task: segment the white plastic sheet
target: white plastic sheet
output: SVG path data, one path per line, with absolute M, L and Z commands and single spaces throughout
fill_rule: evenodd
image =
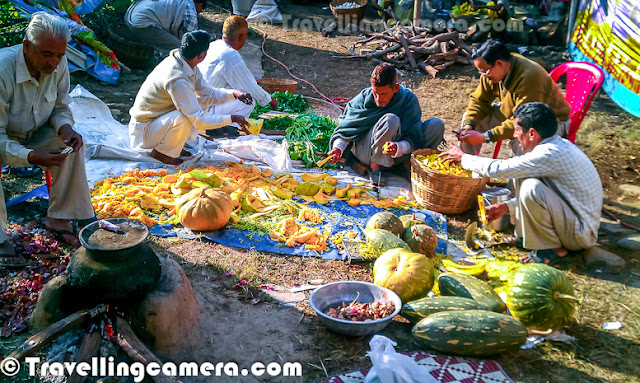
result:
M 150 157 L 147 152 L 135 151 L 130 145 L 128 126 L 124 125 L 113 119 L 108 107 L 97 97 L 78 84 L 70 94 L 72 101 L 70 105 L 75 121 L 74 129 L 84 137 L 87 177 L 90 185 L 99 180 L 137 168 L 144 169 L 153 169 L 164 168 L 173 170 L 177 167 L 164 164 Z M 286 170 L 292 165 L 286 146 L 260 137 L 247 136 L 239 139 L 237 144 L 230 142 L 224 144 L 225 150 L 221 149 L 221 142 L 236 140 L 220 140 L 208 141 L 200 136 L 189 149 L 195 154 L 177 168 L 179 169 L 216 165 L 226 161 L 238 162 L 243 160 L 247 162 L 254 162 L 258 165 L 266 165 L 275 169 Z

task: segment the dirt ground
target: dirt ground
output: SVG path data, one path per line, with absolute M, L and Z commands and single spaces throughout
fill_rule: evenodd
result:
M 203 307 L 203 319 L 197 340 L 171 360 L 235 361 L 245 366 L 255 361 L 301 362 L 305 377 L 289 381 L 307 381 L 368 365 L 368 337 L 346 338 L 333 334 L 318 324 L 309 307 L 302 304 L 297 306 L 306 314 L 271 301 L 255 287 L 267 283 L 292 287 L 311 279 L 323 278 L 328 282 L 343 280 L 372 280 L 371 265 L 348 265 L 343 262 L 291 257 L 233 249 L 206 242 L 154 238 L 153 242 L 161 253 L 178 261 L 189 277 Z M 640 256 L 630 251 L 614 250 L 627 260 L 628 270 L 618 275 L 595 274 L 580 264 L 567 270 L 585 300 L 576 321 L 567 331 L 578 339 L 577 346 L 555 344 L 500 357 L 498 361 L 513 379 L 520 382 L 567 381 L 638 381 L 640 372 L 637 362 L 640 352 L 640 294 L 630 283 L 639 279 Z M 621 184 L 640 185 L 640 121 L 620 110 L 603 92 L 594 101 L 578 135 L 577 143 L 593 160 L 601 176 L 605 190 L 605 205 L 631 224 L 640 225 L 640 201 L 618 189 Z M 327 97 L 353 97 L 368 84 L 368 78 L 375 64 L 361 59 L 348 59 L 345 47 L 358 40 L 358 36 L 322 37 L 318 31 L 286 30 L 279 26 L 260 25 L 255 28 L 267 32 L 266 53 L 286 64 L 291 72 L 311 82 Z M 400 81 L 417 95 L 423 110 L 423 119 L 438 117 L 446 121 L 446 140 L 456 141 L 451 131 L 457 127 L 467 102 L 468 94 L 475 89 L 479 75 L 473 67 L 457 65 L 445 69 L 435 80 L 419 74 L 408 73 Z M 79 83 L 103 100 L 119 122 L 128 123 L 128 112 L 142 82 L 152 67 L 123 73 L 117 86 L 101 83 L 80 72 L 72 74 L 72 85 Z M 330 17 L 330 12 L 321 4 L 301 6 L 284 1 L 279 5 L 283 14 L 320 20 Z M 410 326 L 400 320 L 394 322 L 383 333 L 398 341 L 400 352 L 417 349 L 410 336 Z M 227 14 L 215 5 L 200 16 L 200 27 L 220 35 L 222 22 Z M 533 49 L 532 58 L 549 70 L 566 59 L 562 52 L 547 48 Z M 39 184 L 10 177 L 2 177 L 7 198 Z M 289 78 L 285 68 L 263 56 L 264 77 Z M 450 217 L 449 231 L 458 237 L 473 217 L 473 211 L 464 215 Z M 621 320 L 625 325 L 617 334 L 601 330 L 603 321 Z M 233 280 L 247 277 L 250 281 L 251 289 L 238 291 L 230 288 Z M 299 83 L 298 92 L 308 96 L 319 97 L 310 85 Z M 249 36 L 254 43 L 262 44 L 262 35 L 257 31 Z M 231 381 L 266 381 L 247 378 Z M 489 155 L 494 148 L 486 147 L 483 153 Z M 231 273 L 230 280 L 216 278 Z M 257 305 L 250 302 L 255 298 L 260 299 Z M 626 303 L 628 311 L 618 303 Z

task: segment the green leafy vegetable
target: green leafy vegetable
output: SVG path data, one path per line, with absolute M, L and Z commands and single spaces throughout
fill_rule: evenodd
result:
M 329 140 L 333 131 L 337 125 L 337 122 L 331 118 L 309 113 L 297 117 L 292 125 L 286 129 L 286 138 L 289 143 L 289 153 L 292 159 L 297 160 L 302 160 L 306 167 L 314 167 L 316 163 L 323 159 L 317 153 L 326 153 L 329 149 Z M 327 167 L 335 167 L 335 164 L 326 164 Z
M 302 95 L 289 93 L 290 92 L 275 92 L 270 95 L 278 101 L 278 108 L 274 110 L 289 113 L 302 113 L 308 110 L 309 106 Z M 257 118 L 261 114 L 272 110 L 269 105 L 262 107 L 257 105 L 251 114 L 250 118 Z

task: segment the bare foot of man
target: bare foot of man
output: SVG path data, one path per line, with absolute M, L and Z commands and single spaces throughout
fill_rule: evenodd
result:
M 150 154 L 151 157 L 160 161 L 166 164 L 173 165 L 179 165 L 183 163 L 183 159 L 170 157 L 157 151 L 154 148 Z

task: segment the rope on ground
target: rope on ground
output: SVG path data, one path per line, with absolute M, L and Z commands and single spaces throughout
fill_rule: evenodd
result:
M 337 106 L 342 110 L 344 110 L 344 107 L 338 104 L 349 102 L 349 98 L 340 97 L 330 98 L 325 95 L 318 90 L 315 85 L 308 81 L 292 74 L 288 67 L 283 63 L 266 53 L 264 46 L 265 46 L 267 35 L 267 33 L 256 27 L 252 27 L 263 35 L 263 40 L 261 48 L 264 55 L 273 61 L 283 66 L 287 71 L 289 75 L 295 79 L 303 82 L 311 86 L 315 91 L 317 93 L 329 102 Z
M 635 231 L 640 232 L 640 228 L 634 226 L 630 224 L 624 222 L 619 219 L 612 213 L 603 207 L 602 210 L 603 213 L 615 221 L 622 226 Z

